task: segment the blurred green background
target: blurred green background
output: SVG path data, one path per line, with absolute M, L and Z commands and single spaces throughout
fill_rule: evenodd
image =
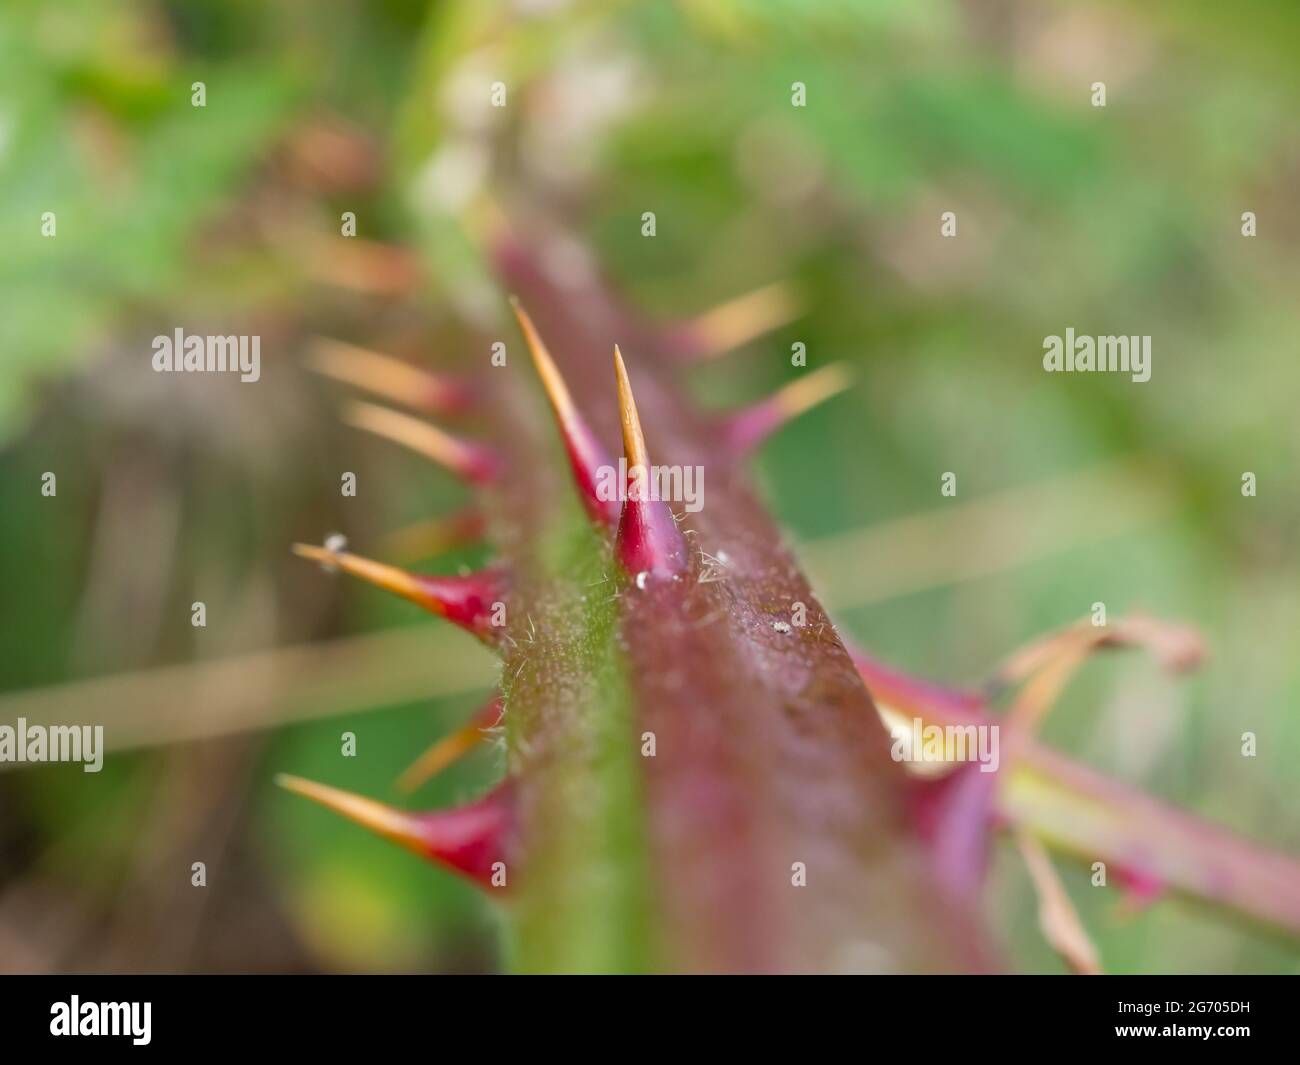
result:
M 887 660 L 933 678 L 976 683 L 1017 645 L 1105 603 L 1112 618 L 1139 608 L 1195 624 L 1206 636 L 1211 658 L 1191 680 L 1170 680 L 1140 656 L 1109 656 L 1089 665 L 1047 724 L 1046 737 L 1079 758 L 1283 850 L 1300 851 L 1297 447 L 1300 135 L 1300 12 L 1285 4 L 887 0 L 614 2 L 40 3 L 13 0 L 0 13 L 0 458 L 0 717 L 104 722 L 116 753 L 97 777 L 72 766 L 0 771 L 0 968 L 7 970 L 490 970 L 498 966 L 497 919 L 468 886 L 273 788 L 281 769 L 382 797 L 421 748 L 474 710 L 492 683 L 491 664 L 469 639 L 291 558 L 287 545 L 341 530 L 360 552 L 380 555 L 392 530 L 453 508 L 464 492 L 414 458 L 338 424 L 339 391 L 300 369 L 307 337 L 328 333 L 451 366 L 502 308 L 463 229 L 465 211 L 484 191 L 564 221 L 638 304 L 668 322 L 779 278 L 796 283 L 808 306 L 799 320 L 692 373 L 702 403 L 724 407 L 758 397 L 791 377 L 790 345 L 805 343 L 810 367 L 847 359 L 857 384 L 765 448 L 756 473 L 844 629 Z M 1300 971 L 1295 945 L 1171 901 L 1131 915 L 1066 865 L 1061 871 L 1110 971 Z M 151 373 L 150 339 L 176 329 L 263 336 L 259 385 Z M 1042 339 L 1065 330 L 1153 336 L 1152 380 L 1042 373 Z M 1014 967 L 1060 970 L 1036 929 L 1034 897 L 1017 855 L 1000 849 L 986 906 Z M 501 752 L 487 748 L 419 792 L 428 807 L 472 795 L 500 768 Z M 358 498 L 339 497 L 341 470 L 358 473 Z M 341 212 L 358 215 L 356 241 L 338 237 Z M 191 862 L 207 862 L 207 890 L 190 888 Z M 357 734 L 358 757 L 340 757 L 341 732 Z M 491 82 L 507 85 L 508 106 L 488 106 Z M 940 237 L 939 214 L 952 210 L 959 235 Z M 194 600 L 207 603 L 207 628 L 189 625 Z M 1258 757 L 1240 757 L 1245 730 L 1258 735 Z M 958 474 L 957 498 L 939 496 L 946 471 Z M 794 81 L 807 85 L 807 107 L 789 105 Z M 1245 210 L 1257 213 L 1258 236 L 1240 235 Z M 57 237 L 41 236 L 44 211 L 57 213 Z M 1243 472 L 1257 474 L 1258 496 L 1241 496 Z M 57 473 L 57 496 L 41 496 L 43 472 Z M 657 235 L 641 236 L 642 212 L 656 212 Z M 1107 106 L 1090 106 L 1095 81 L 1106 83 Z

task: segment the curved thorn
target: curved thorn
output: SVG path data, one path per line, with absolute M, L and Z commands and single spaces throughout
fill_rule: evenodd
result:
M 651 498 L 652 471 L 641 425 L 625 366 L 619 348 L 615 345 L 614 356 L 624 451 L 628 469 L 627 499 L 623 507 L 617 533 L 616 552 L 624 568 L 635 577 L 645 572 L 657 577 L 670 577 L 686 572 L 688 557 L 685 542 L 666 503 Z
M 1191 627 L 1166 622 L 1144 615 L 1135 615 L 1100 626 L 1083 621 L 1040 639 L 1016 652 L 1000 669 L 989 688 L 995 692 L 1017 683 L 1024 683 L 1007 715 L 1009 725 L 1025 731 L 1033 731 L 1055 704 L 1073 676 L 1097 649 L 1120 647 L 1141 647 L 1150 651 L 1168 672 L 1183 672 L 1197 666 L 1204 654 L 1201 636 Z
M 1037 839 L 1021 828 L 1015 832 L 1016 842 L 1030 874 L 1039 902 L 1039 924 L 1046 940 L 1076 973 L 1086 975 L 1099 975 L 1102 971 L 1097 949 L 1087 934 L 1081 919 L 1046 851 Z
M 354 400 L 345 407 L 343 417 L 349 424 L 389 439 L 431 459 L 466 480 L 480 485 L 494 480 L 499 473 L 500 463 L 496 454 L 489 448 L 454 436 L 428 423 L 385 407 Z
M 853 376 L 844 364 L 838 363 L 823 367 L 802 376 L 780 388 L 768 398 L 730 416 L 723 422 L 722 429 L 725 444 L 734 453 L 744 453 L 752 450 L 778 430 L 805 412 L 848 388 Z
M 1147 648 L 1155 655 L 1163 668 L 1170 672 L 1181 672 L 1195 668 L 1204 657 L 1204 643 L 1199 633 L 1192 627 L 1165 621 L 1143 614 L 1135 614 L 1098 627 L 1087 620 L 1077 622 L 1035 640 L 1016 651 L 1002 663 L 986 687 L 994 694 L 1028 679 L 1062 656 L 1072 654 L 1078 649 L 1089 651 L 1106 648 L 1137 647 Z
M 592 521 L 614 528 L 619 521 L 619 506 L 616 499 L 601 499 L 597 488 L 601 467 L 610 467 L 609 458 L 575 407 L 564 380 L 530 318 L 513 295 L 510 302 L 559 427 L 582 503 Z
M 491 569 L 465 575 L 436 576 L 414 573 L 344 551 L 298 543 L 291 548 L 298 556 L 316 561 L 329 570 L 338 569 L 417 604 L 430 612 L 454 622 L 490 643 L 498 642 L 505 629 L 492 624 L 497 602 L 503 602 L 507 583 L 502 569 Z
M 1059 655 L 1048 662 L 1027 680 L 1005 715 L 1006 724 L 1010 730 L 1027 734 L 1035 732 L 1049 712 L 1056 704 L 1069 682 L 1088 658 L 1095 644 L 1087 641 L 1081 641 L 1072 645 L 1062 647 Z
M 405 794 L 414 791 L 429 779 L 473 750 L 487 739 L 486 732 L 499 724 L 503 713 L 503 698 L 498 694 L 471 717 L 469 721 L 453 732 L 441 738 L 424 751 L 416 761 L 404 771 L 397 781 L 396 787 Z
M 441 414 L 453 414 L 465 410 L 470 403 L 471 391 L 465 382 L 419 368 L 396 358 L 349 343 L 326 337 L 314 337 L 304 361 L 310 369 L 334 380 L 355 386 L 392 401 L 420 410 Z
M 418 813 L 407 812 L 359 795 L 292 775 L 281 774 L 275 779 L 278 785 L 319 804 L 423 857 L 437 861 L 486 886 L 496 884 L 497 865 L 504 870 L 513 835 L 513 807 L 509 785 L 501 785 L 477 802 L 446 810 Z

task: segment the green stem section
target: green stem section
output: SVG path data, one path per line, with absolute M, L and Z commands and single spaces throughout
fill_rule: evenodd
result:
M 527 622 L 511 627 L 525 634 L 506 661 L 504 681 L 512 773 L 521 781 L 527 851 L 513 911 L 512 967 L 523 972 L 639 972 L 652 970 L 648 867 L 638 739 L 622 653 L 617 643 L 616 592 L 608 548 L 585 524 L 552 542 L 546 577 L 546 635 Z

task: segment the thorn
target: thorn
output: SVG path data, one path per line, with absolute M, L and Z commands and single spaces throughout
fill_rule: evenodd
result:
M 617 343 L 614 348 L 614 359 L 624 453 L 629 467 L 639 465 L 645 467 L 650 465 L 644 436 L 626 368 Z
M 638 413 L 621 353 L 616 344 L 614 355 L 623 443 L 628 470 L 627 500 L 623 507 L 617 535 L 616 552 L 625 570 L 639 580 L 643 572 L 658 577 L 669 577 L 686 572 L 688 555 L 684 539 L 677 527 L 671 511 L 665 502 L 650 499 L 651 468 Z
M 946 724 L 970 724 L 987 723 L 985 700 L 979 693 L 955 688 L 912 676 L 882 663 L 858 647 L 844 641 L 849 657 L 879 709 L 881 703 L 896 715 L 904 713 L 922 717 L 927 723 Z M 888 729 L 896 719 L 882 715 Z
M 905 762 L 907 806 L 915 829 L 927 848 L 936 878 L 945 890 L 958 898 L 973 898 L 984 881 L 989 861 L 989 841 L 995 818 L 994 804 L 999 774 L 982 772 L 982 766 L 969 762 Z M 911 738 L 917 718 L 925 726 L 977 726 L 989 723 L 981 695 L 914 677 L 886 665 L 845 640 L 844 645 L 870 695 L 880 721 L 895 743 L 905 736 Z
M 443 466 L 458 476 L 475 484 L 483 484 L 495 479 L 499 472 L 500 462 L 495 452 L 485 446 L 456 437 L 430 424 L 391 409 L 354 400 L 345 407 L 343 418 L 350 424 L 401 444 Z
M 452 809 L 418 813 L 404 811 L 356 794 L 287 774 L 275 777 L 279 786 L 318 803 L 354 822 L 426 858 L 434 860 L 486 886 L 493 886 L 494 864 L 506 862 L 513 832 L 513 805 L 508 785 L 501 785 L 478 801 Z
M 368 132 L 339 115 L 327 113 L 318 118 L 305 120 L 289 132 L 285 147 L 292 182 L 325 196 L 375 191 L 382 170 L 378 143 Z
M 845 364 L 832 364 L 802 376 L 784 386 L 768 398 L 730 416 L 723 422 L 722 431 L 727 446 L 735 453 L 745 453 L 751 451 L 772 434 L 800 415 L 849 387 L 852 377 Z
M 1080 647 L 1089 650 L 1104 648 L 1139 647 L 1148 649 L 1156 656 L 1162 667 L 1171 672 L 1179 672 L 1195 668 L 1204 656 L 1204 642 L 1196 629 L 1141 614 L 1136 614 L 1099 626 L 1086 620 L 1074 623 L 1025 645 L 1006 659 L 988 684 L 991 691 L 1000 692 L 1027 679 L 1047 666 L 1055 659 Z
M 384 555 L 402 559 L 418 559 L 431 557 L 479 541 L 486 534 L 487 516 L 475 508 L 467 508 L 446 517 L 431 519 L 399 528 L 386 536 L 382 542 Z
M 307 252 L 304 257 L 306 271 L 318 281 L 337 287 L 375 295 L 390 296 L 407 296 L 419 288 L 423 272 L 419 258 L 415 252 L 408 248 L 355 238 L 342 241 L 326 237 L 315 236 L 307 239 Z
M 491 624 L 495 603 L 504 600 L 507 584 L 503 569 L 488 569 L 465 575 L 438 576 L 413 573 L 348 552 L 298 543 L 291 548 L 298 556 L 318 562 L 327 569 L 338 569 L 406 599 L 465 628 L 489 643 L 497 643 L 505 630 Z
M 786 282 L 775 282 L 727 301 L 671 330 L 666 345 L 687 361 L 704 361 L 718 357 L 794 320 L 803 312 L 803 301 L 792 284 Z
M 498 694 L 472 716 L 463 726 L 432 744 L 398 779 L 397 788 L 406 794 L 414 791 L 432 777 L 467 754 L 487 739 L 486 731 L 500 723 L 503 713 L 503 698 Z
M 597 489 L 600 468 L 611 466 L 607 455 L 577 410 L 566 385 L 528 314 L 524 311 L 518 300 L 512 296 L 510 302 L 557 421 L 583 505 L 592 521 L 615 529 L 619 520 L 619 505 L 616 499 L 602 500 Z
M 1102 973 L 1098 952 L 1087 933 L 1081 919 L 1044 848 L 1037 839 L 1024 830 L 1016 830 L 1016 841 L 1030 873 L 1039 901 L 1039 925 L 1047 941 L 1077 974 L 1098 975 Z
M 965 763 L 940 759 L 931 760 L 922 756 L 922 751 L 914 751 L 914 716 L 884 701 L 873 693 L 872 701 L 878 716 L 894 744 L 898 745 L 907 756 L 901 763 L 903 771 L 911 776 L 929 780 L 946 776 L 960 768 Z
M 1135 614 L 1111 624 L 1112 634 L 1106 645 L 1143 647 L 1154 655 L 1162 668 L 1171 673 L 1180 673 L 1197 669 L 1205 657 L 1204 637 L 1194 627 L 1165 621 L 1145 614 Z
M 1098 627 L 1084 620 L 1037 640 L 1016 652 L 1003 664 L 989 685 L 991 691 L 999 692 L 1015 684 L 1024 683 L 1008 713 L 1008 724 L 1022 730 L 1033 731 L 1056 703 L 1069 681 L 1095 651 L 1102 648 L 1141 647 L 1151 652 L 1169 672 L 1183 672 L 1198 665 L 1203 655 L 1203 642 L 1195 629 L 1136 614 Z
M 311 342 L 305 361 L 309 368 L 332 379 L 355 386 L 392 401 L 419 410 L 440 414 L 453 414 L 463 411 L 469 406 L 471 391 L 466 382 L 419 368 L 396 358 L 332 338 L 316 337 Z
M 942 776 L 909 777 L 905 783 L 905 802 L 915 830 L 929 856 L 936 879 L 947 892 L 957 899 L 975 899 L 986 880 L 996 819 L 996 802 L 999 786 L 997 773 L 983 773 L 981 765 L 964 761 Z
M 1071 679 L 1088 658 L 1096 643 L 1092 641 L 1084 640 L 1067 645 L 1062 645 L 1057 656 L 1049 661 L 1026 681 L 1005 716 L 1007 727 L 1015 731 L 1030 734 L 1037 730 L 1048 713 L 1056 704 Z

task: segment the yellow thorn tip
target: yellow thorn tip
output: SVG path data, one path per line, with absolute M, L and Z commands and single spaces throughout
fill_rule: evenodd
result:
M 413 601 L 431 611 L 441 613 L 440 604 L 436 598 L 428 594 L 415 576 L 396 567 L 344 551 L 337 551 L 314 545 L 296 543 L 291 547 L 294 554 L 319 563 L 328 570 L 337 569 L 366 581 L 373 585 Z
M 648 455 L 640 421 L 627 372 L 619 347 L 615 344 L 614 353 L 615 367 L 624 450 L 629 469 L 638 465 L 648 469 L 649 465 Z
M 404 793 L 410 793 L 478 746 L 485 739 L 482 725 L 477 719 L 434 742 L 398 779 L 397 788 Z
M 425 853 L 427 848 L 420 834 L 418 821 L 409 814 L 371 799 L 289 774 L 278 774 L 275 779 L 278 786 L 309 799 L 374 832 L 419 853 Z
M 470 446 L 433 425 L 385 407 L 354 400 L 343 408 L 343 419 L 351 425 L 398 443 L 462 476 L 474 477 L 475 460 Z
M 852 382 L 852 373 L 845 364 L 835 363 L 818 369 L 793 381 L 779 390 L 773 397 L 782 415 L 788 420 L 800 415 L 848 388 Z
M 573 401 L 565 383 L 530 317 L 516 298 L 511 295 L 510 303 L 521 329 L 534 364 L 556 416 L 563 426 L 568 427 L 576 418 Z
M 393 357 L 349 343 L 325 337 L 317 337 L 312 339 L 305 363 L 310 369 L 334 380 L 361 388 L 398 403 L 418 408 L 439 383 L 433 375 Z
M 775 282 L 727 301 L 700 315 L 694 320 L 694 330 L 699 338 L 704 357 L 719 355 L 742 345 L 793 320 L 802 312 L 803 302 L 794 288 L 786 282 Z

